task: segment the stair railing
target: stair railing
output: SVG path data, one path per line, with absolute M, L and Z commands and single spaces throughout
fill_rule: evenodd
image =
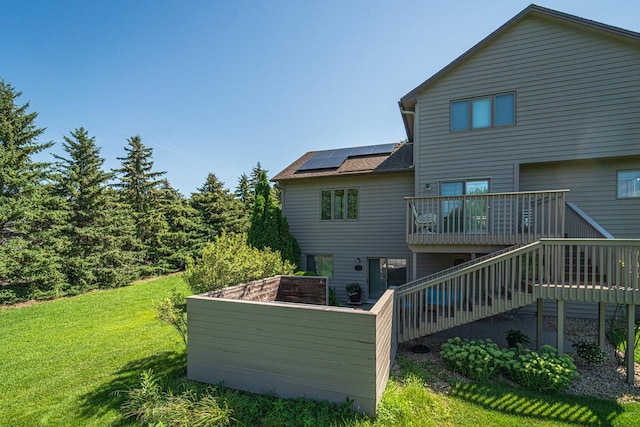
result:
M 543 239 L 537 242 L 502 253 L 454 270 L 445 275 L 435 275 L 396 289 L 396 324 L 398 328 L 398 343 L 477 320 L 532 303 L 537 298 L 564 300 L 634 304 L 640 303 L 640 239 Z

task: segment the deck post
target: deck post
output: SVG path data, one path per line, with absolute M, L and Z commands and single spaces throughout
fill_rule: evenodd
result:
M 557 345 L 558 355 L 561 356 L 564 354 L 564 350 L 563 346 L 564 342 L 565 314 L 566 310 L 565 305 L 565 301 L 558 299 L 557 302 Z
M 543 326 L 543 301 L 542 297 L 537 299 L 536 318 L 536 346 L 538 351 L 540 351 L 542 346 Z
M 627 304 L 627 344 L 626 351 L 627 373 L 627 380 L 628 384 L 633 385 L 635 376 L 634 369 L 635 360 L 634 362 L 635 339 L 635 304 Z
M 605 326 L 606 304 L 603 302 L 599 302 L 598 313 L 598 344 L 601 348 L 605 349 Z
M 417 280 L 417 253 L 413 251 L 412 252 L 412 280 Z

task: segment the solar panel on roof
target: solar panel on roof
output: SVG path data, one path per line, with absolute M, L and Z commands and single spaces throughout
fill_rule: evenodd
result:
M 315 154 L 296 170 L 300 171 L 320 169 L 329 169 L 338 168 L 347 158 L 352 157 L 390 153 L 391 153 L 395 147 L 395 143 L 391 143 L 389 144 L 385 144 L 370 146 L 357 147 L 320 151 Z

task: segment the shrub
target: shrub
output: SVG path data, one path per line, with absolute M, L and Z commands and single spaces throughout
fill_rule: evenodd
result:
M 158 319 L 171 325 L 176 329 L 185 345 L 187 345 L 187 321 L 186 296 L 181 293 L 173 286 L 170 295 L 154 305 L 156 310 Z
M 608 354 L 597 343 L 584 340 L 580 340 L 572 345 L 576 348 L 577 355 L 583 360 L 590 363 L 595 364 L 600 364 L 607 360 Z
M 510 329 L 505 334 L 507 342 L 509 348 L 515 348 L 519 343 L 522 347 L 530 342 L 529 337 L 525 334 L 519 330 Z
M 260 250 L 250 246 L 246 242 L 246 235 L 240 234 L 232 235 L 224 233 L 204 248 L 200 259 L 196 260 L 188 258 L 184 279 L 194 293 L 202 293 L 230 286 L 281 274 L 291 274 L 294 270 L 294 265 L 287 261 L 283 261 L 279 252 L 275 252 L 268 248 Z
M 462 340 L 458 337 L 449 340 L 442 345 L 440 354 L 448 368 L 465 376 L 471 379 L 479 381 L 487 381 L 497 374 L 506 361 L 513 357 L 513 352 L 499 349 L 498 346 L 489 339 L 483 340 Z
M 534 351 L 527 350 L 522 354 L 517 355 L 505 363 L 505 370 L 510 378 L 515 382 L 524 387 L 544 392 L 553 392 L 561 390 L 567 387 L 578 374 L 572 358 L 568 355 L 558 356 L 556 349 L 550 346 L 543 346 L 542 350 L 540 354 Z

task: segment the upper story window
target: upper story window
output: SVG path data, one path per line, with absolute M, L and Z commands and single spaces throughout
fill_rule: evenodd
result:
M 515 125 L 515 93 L 502 94 L 452 101 L 450 105 L 451 131 L 457 131 Z
M 618 171 L 617 176 L 617 198 L 636 198 L 640 197 L 640 170 L 630 170 L 626 171 Z
M 353 220 L 358 219 L 358 188 L 349 188 L 347 189 L 327 189 L 321 190 L 321 220 Z

